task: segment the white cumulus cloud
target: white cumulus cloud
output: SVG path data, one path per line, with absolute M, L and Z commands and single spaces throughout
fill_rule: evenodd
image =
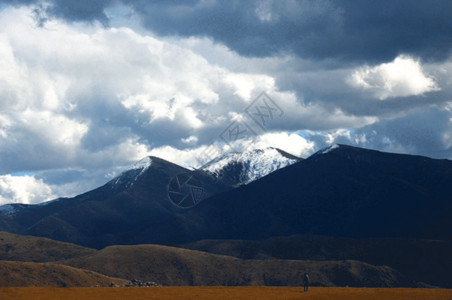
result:
M 421 63 L 417 60 L 409 56 L 398 56 L 391 62 L 372 67 L 366 66 L 354 71 L 352 75 L 348 78 L 348 82 L 353 86 L 369 92 L 375 97 L 381 100 L 394 97 L 401 97 L 424 94 L 425 93 L 440 90 L 434 79 L 424 72 Z

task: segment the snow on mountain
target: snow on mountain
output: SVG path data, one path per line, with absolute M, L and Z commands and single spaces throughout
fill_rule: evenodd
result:
M 300 158 L 287 153 L 277 148 L 268 148 L 262 149 L 248 150 L 240 153 L 236 152 L 227 153 L 213 160 L 201 167 L 201 170 L 207 172 L 224 181 L 230 184 L 235 185 L 247 184 L 262 177 L 267 175 L 272 172 L 292 164 L 300 160 Z
M 151 166 L 152 162 L 152 158 L 150 157 L 146 157 L 144 158 L 132 165 L 133 166 L 129 169 L 139 169 L 143 172 Z
M 331 151 L 340 147 L 338 144 L 334 144 L 324 149 L 319 151 L 321 155 L 322 154 L 325 154 Z
M 119 175 L 106 184 L 110 185 L 112 189 L 116 189 L 120 187 L 129 188 L 133 185 L 138 178 L 152 165 L 152 157 L 145 157 L 128 168 Z
M 30 206 L 31 205 L 16 203 L 12 203 L 8 204 L 2 205 L 0 207 L 0 215 L 12 215 Z
M 5 215 L 10 215 L 15 213 L 16 211 L 15 205 L 7 204 L 5 205 L 0 206 L 0 214 Z
M 338 150 L 339 149 L 344 149 L 344 145 L 338 144 L 333 144 L 331 145 L 326 147 L 319 150 L 313 154 L 312 155 L 311 157 L 316 157 L 330 153 Z

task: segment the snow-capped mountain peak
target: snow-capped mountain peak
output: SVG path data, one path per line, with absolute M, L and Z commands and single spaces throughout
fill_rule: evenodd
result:
M 116 189 L 121 186 L 121 187 L 130 188 L 136 181 L 152 164 L 152 157 L 148 156 L 135 163 L 124 171 L 116 177 L 106 184 L 110 185 L 112 189 Z
M 148 156 L 133 164 L 131 168 L 128 169 L 140 169 L 144 171 L 151 166 L 152 162 L 152 158 Z
M 218 157 L 201 167 L 202 170 L 211 174 L 219 179 L 221 179 L 233 185 L 238 185 L 247 184 L 262 177 L 267 175 L 272 172 L 292 164 L 300 160 L 300 158 L 287 153 L 279 149 L 271 147 L 272 148 L 248 150 L 240 153 L 238 152 L 230 152 Z

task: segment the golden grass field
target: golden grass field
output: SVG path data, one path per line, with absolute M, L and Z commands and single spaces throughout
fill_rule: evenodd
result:
M 420 300 L 424 299 L 447 300 L 452 300 L 452 289 L 422 289 L 400 288 L 313 288 L 307 293 L 303 293 L 302 288 L 286 287 L 163 287 L 141 288 L 61 288 L 29 287 L 27 288 L 0 288 L 0 300 L 24 299 L 41 300 L 77 300 L 82 299 L 87 300 L 91 299 L 102 300 L 124 299 L 131 300 L 137 299 L 168 300 L 246 300 L 262 300 L 325 299 L 343 300 L 356 299 L 370 300 L 374 299 L 395 300 Z

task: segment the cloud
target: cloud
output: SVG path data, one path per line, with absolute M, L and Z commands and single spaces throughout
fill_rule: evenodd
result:
M 18 176 L 4 175 L 0 177 L 0 203 L 4 204 L 9 203 L 20 203 L 33 204 L 48 200 L 54 199 L 55 195 L 52 193 L 52 189 L 48 186 L 41 180 L 37 179 L 32 176 Z
M 135 16 L 140 15 L 144 25 L 151 29 L 107 26 L 98 22 L 77 22 L 98 19 L 101 12 L 113 19 L 112 2 L 100 1 L 83 18 L 69 10 L 70 17 L 50 9 L 63 9 L 51 1 L 40 7 L 7 7 L 0 11 L 0 143 L 0 176 L 21 172 L 31 172 L 36 184 L 44 192 L 35 195 L 68 196 L 83 192 L 103 184 L 129 165 L 147 155 L 155 155 L 186 166 L 196 167 L 210 145 L 217 145 L 222 152 L 231 150 L 221 135 L 233 121 L 245 121 L 256 133 L 235 142 L 233 148 L 276 146 L 290 153 L 304 157 L 330 143 L 339 142 L 386 150 L 435 155 L 435 151 L 442 151 L 443 157 L 451 157 L 450 138 L 450 75 L 452 67 L 450 60 L 440 61 L 441 54 L 428 62 L 420 56 L 399 55 L 398 49 L 380 56 L 378 47 L 369 54 L 369 61 L 362 61 L 368 56 L 345 57 L 345 50 L 333 39 L 328 45 L 319 32 L 330 38 L 336 29 L 339 39 L 352 18 L 345 2 L 312 1 L 291 1 L 231 2 L 205 1 L 122 1 L 118 9 L 135 9 Z M 260 127 L 246 114 L 246 110 L 263 90 L 283 110 L 281 115 L 266 119 L 265 128 Z M 38 22 L 34 9 L 39 9 L 44 22 Z M 4 199 L 16 197 L 12 192 L 4 192 Z M 328 16 L 334 16 L 324 24 L 316 24 Z M 313 34 L 300 41 L 305 32 Z M 279 27 L 287 24 L 287 34 Z M 361 38 L 359 25 L 355 38 Z M 190 25 L 197 17 L 200 24 Z M 320 53 L 334 49 L 337 53 Z M 110 19 L 112 25 L 121 22 Z M 424 53 L 421 46 L 415 52 Z
M 314 152 L 315 144 L 311 141 L 310 141 L 295 133 L 277 132 L 260 135 L 258 139 L 253 146 L 254 149 L 260 149 L 268 147 L 278 148 L 289 153 L 299 157 L 307 157 Z
M 209 37 L 246 56 L 270 56 L 280 53 L 292 53 L 301 58 L 316 60 L 334 60 L 335 64 L 361 63 L 365 61 L 373 64 L 388 61 L 401 54 L 408 54 L 430 61 L 444 61 L 451 53 L 452 40 L 448 29 L 451 25 L 452 2 L 441 1 L 432 6 L 429 0 L 407 1 L 395 1 L 307 0 L 261 0 L 239 1 L 217 0 L 192 0 L 188 1 L 102 0 L 85 1 L 73 0 L 48 0 L 37 11 L 38 23 L 53 17 L 63 18 L 71 22 L 83 21 L 88 22 L 98 21 L 105 25 L 111 23 L 112 16 L 106 13 L 116 6 L 131 7 L 146 28 L 162 36 Z M 4 0 L 4 4 L 15 5 L 40 4 L 42 0 Z
M 360 128 L 338 129 L 325 132 L 307 132 L 306 137 L 308 140 L 314 143 L 317 149 L 336 143 L 355 145 L 361 147 L 389 152 L 422 155 L 440 159 L 451 158 L 452 148 L 452 110 L 450 105 L 440 107 L 431 105 L 426 108 L 414 108 L 406 112 L 402 115 L 398 115 L 391 118 L 380 119 L 379 122 L 366 126 Z
M 183 162 L 193 160 L 202 147 L 219 139 L 219 135 L 237 116 L 244 115 L 244 110 L 261 91 L 268 91 L 286 110 L 288 125 L 279 120 L 266 129 L 272 131 L 293 126 L 301 114 L 308 115 L 322 109 L 318 107 L 305 107 L 292 92 L 279 91 L 272 76 L 255 72 L 235 72 L 224 66 L 213 64 L 194 51 L 171 42 L 140 34 L 128 28 L 107 28 L 94 24 L 68 24 L 56 19 L 49 20 L 42 26 L 36 26 L 31 14 L 32 8 L 6 8 L 0 12 L 0 64 L 0 108 L 0 175 L 24 171 L 33 172 L 44 190 L 50 189 L 49 195 L 66 195 L 85 191 L 109 179 L 100 174 L 115 174 L 120 168 L 153 153 L 162 154 L 175 149 L 178 158 L 186 157 Z M 55 184 L 57 178 L 48 174 L 53 171 L 73 181 Z M 72 170 L 78 170 L 75 178 Z M 180 156 L 181 151 L 189 154 Z M 90 177 L 93 172 L 97 178 Z M 336 122 L 333 118 L 327 122 Z M 80 184 L 73 184 L 77 180 Z
M 0 75 L 0 94 L 2 98 L 0 116 L 2 141 L 0 145 L 2 172 L 20 171 L 24 168 L 42 169 L 50 167 L 79 166 L 84 161 L 101 160 L 95 165 L 112 163 L 109 156 L 101 157 L 107 153 L 116 153 L 117 164 L 127 163 L 146 153 L 150 148 L 199 135 L 199 131 L 214 127 L 221 128 L 224 111 L 242 110 L 249 96 L 261 90 L 271 90 L 275 88 L 273 80 L 265 75 L 239 74 L 211 65 L 204 59 L 193 52 L 148 36 L 142 36 L 129 29 L 108 29 L 97 26 L 71 26 L 55 20 L 47 22 L 45 27 L 34 27 L 28 8 L 3 10 L 0 14 L 0 23 L 3 31 L 0 35 L 1 68 Z M 247 87 L 244 95 L 243 86 Z M 11 162 L 13 156 L 16 162 Z
M 15 174 L 0 175 L 0 205 L 11 203 L 16 203 L 35 204 L 55 199 L 59 197 L 72 197 L 87 191 L 98 187 L 104 184 L 115 176 L 119 175 L 122 171 L 130 166 L 117 167 L 112 165 L 112 168 L 86 171 L 82 169 L 78 170 L 72 169 L 54 169 L 36 172 L 32 174 L 15 173 Z
M 396 97 L 403 97 L 422 94 L 433 91 L 438 91 L 439 88 L 434 79 L 424 73 L 420 62 L 408 56 L 399 56 L 392 62 L 383 64 L 373 67 L 362 67 L 355 71 L 349 78 L 349 83 L 353 86 L 368 91 L 380 100 Z
M 445 60 L 450 53 L 452 42 L 446 29 L 452 24 L 449 17 L 452 7 L 450 3 L 442 2 L 436 6 L 432 6 L 429 1 L 402 2 L 386 1 L 369 2 L 343 1 L 294 1 L 290 0 L 276 1 L 240 1 L 197 1 L 193 3 L 132 1 L 128 1 L 142 17 L 144 24 L 153 31 L 163 35 L 196 36 L 209 36 L 241 54 L 248 56 L 270 56 L 276 53 L 291 52 L 302 58 L 315 60 L 334 59 L 338 62 L 359 62 L 365 60 L 372 62 L 380 62 L 387 61 L 400 54 L 405 53 L 421 57 L 427 60 Z M 179 15 L 174 11 L 184 11 Z

